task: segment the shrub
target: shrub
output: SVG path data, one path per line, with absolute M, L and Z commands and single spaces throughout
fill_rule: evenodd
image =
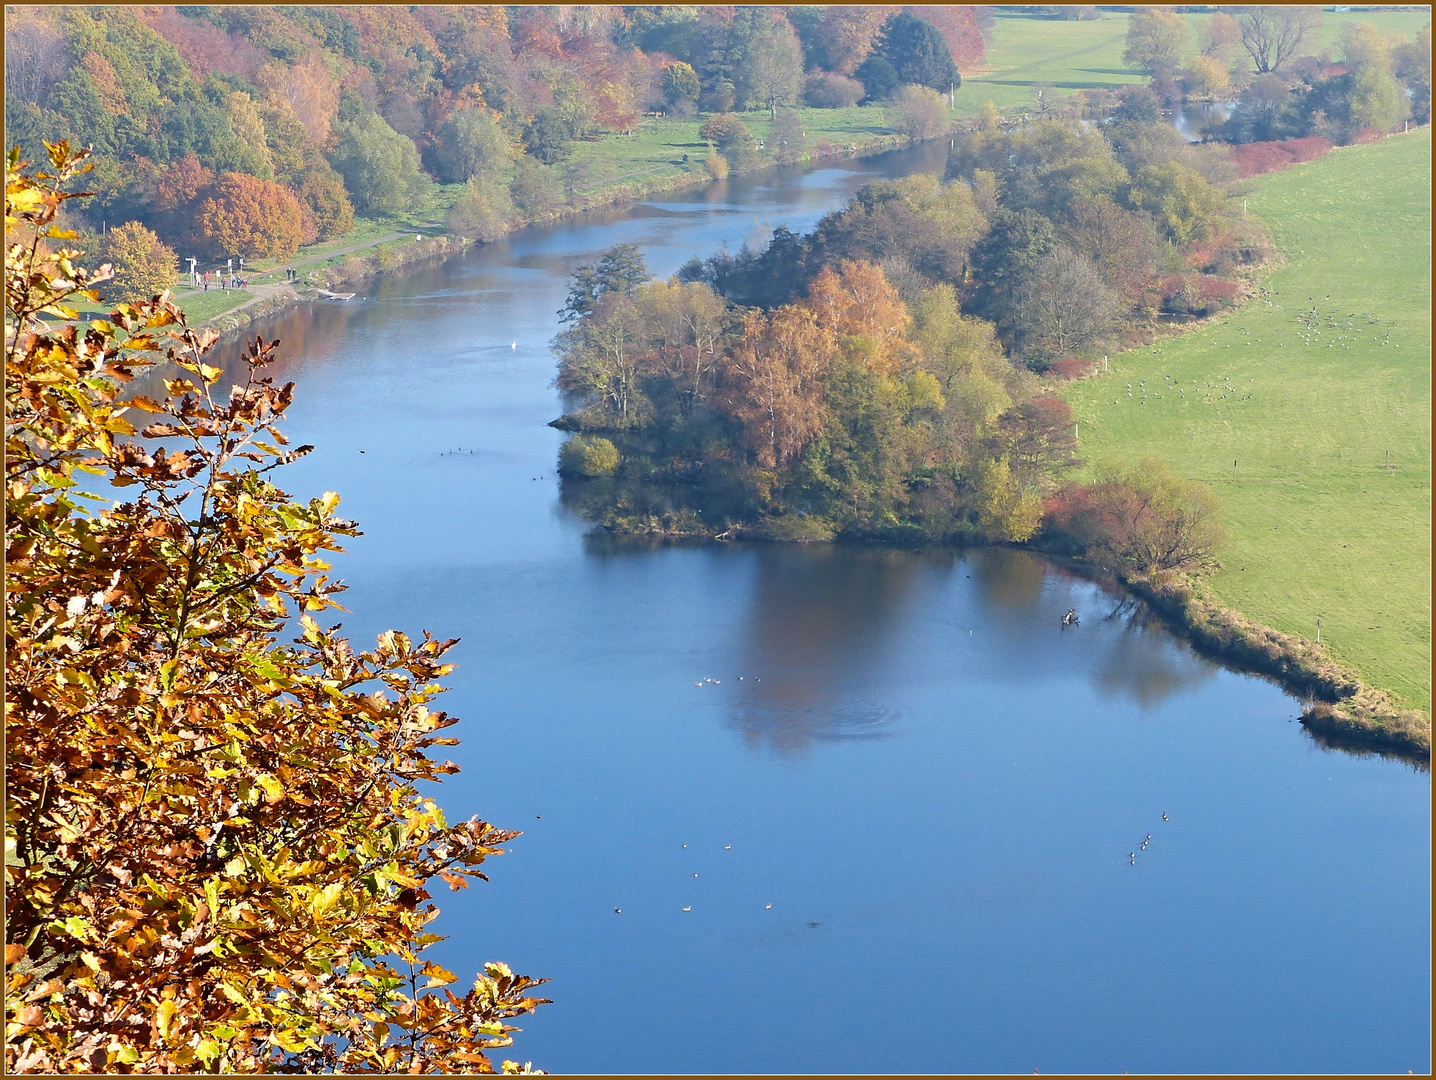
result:
M 830 109 L 851 107 L 857 104 L 865 94 L 865 89 L 861 81 L 836 73 L 815 70 L 806 77 L 804 85 L 804 101 L 810 107 Z
M 174 286 L 178 279 L 177 258 L 175 252 L 162 242 L 157 235 L 136 221 L 109 230 L 101 245 L 101 258 L 112 264 L 114 276 L 104 290 L 107 297 L 126 303 L 133 303 L 148 300 Z
M 1073 356 L 1066 356 L 1052 362 L 1046 369 L 1045 373 L 1063 381 L 1076 379 L 1088 374 L 1093 370 L 1094 364 L 1091 360 Z
M 617 448 L 610 440 L 600 437 L 586 438 L 580 435 L 574 435 L 561 447 L 559 457 L 559 472 L 569 476 L 597 477 L 611 474 L 618 466 L 620 458 Z
M 1209 562 L 1224 542 L 1217 497 L 1207 486 L 1174 476 L 1165 464 L 1149 457 L 1138 465 L 1125 468 L 1118 463 L 1107 463 L 1091 485 L 1070 485 L 1045 504 L 1048 530 L 1064 540 L 1071 549 L 1144 574 L 1194 569 Z
M 730 166 L 726 158 L 711 150 L 704 160 L 703 164 L 710 177 L 715 180 L 724 180 L 730 175 Z
M 1295 163 L 1304 163 L 1323 156 L 1331 151 L 1333 144 L 1327 139 L 1317 136 L 1309 136 L 1304 138 L 1280 141 L 1255 142 L 1235 146 L 1229 156 L 1241 179 L 1272 172 L 1284 170 Z
M 236 173 L 226 173 L 217 180 L 210 195 L 200 206 L 201 232 L 211 254 L 215 256 L 238 255 L 249 258 L 270 257 L 282 260 L 290 258 L 297 250 L 303 239 L 302 211 L 298 200 L 292 192 L 278 183 Z

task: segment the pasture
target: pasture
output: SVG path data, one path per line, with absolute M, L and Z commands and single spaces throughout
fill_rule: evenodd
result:
M 1125 84 L 1145 82 L 1145 74 L 1122 63 L 1129 15 L 1103 11 L 1098 19 L 1075 21 L 1054 20 L 1013 12 L 997 12 L 984 66 L 979 70 L 962 72 L 964 85 L 958 91 L 955 111 L 958 116 L 974 116 L 989 99 L 1004 113 L 1033 107 L 1038 88 L 1046 88 L 1049 98 L 1065 97 L 1084 89 L 1115 89 Z M 1430 21 L 1430 11 L 1340 12 L 1324 12 L 1318 48 L 1337 52 L 1341 27 L 1346 23 L 1370 22 L 1385 32 L 1411 38 Z M 1189 57 L 1198 54 L 1197 29 L 1210 15 L 1186 14 L 1191 30 L 1183 55 Z
M 1090 462 L 1157 455 L 1181 475 L 1211 485 L 1221 499 L 1229 541 L 1210 586 L 1223 603 L 1281 631 L 1315 639 L 1320 616 L 1322 643 L 1376 687 L 1389 690 L 1409 707 L 1431 708 L 1431 142 L 1428 128 L 1373 144 L 1339 149 L 1325 158 L 1262 178 L 1247 207 L 1266 222 L 1283 261 L 1265 282 L 1265 294 L 1233 313 L 1151 345 L 1111 357 L 1109 373 L 1074 383 L 1066 393 L 1080 423 L 1080 454 Z

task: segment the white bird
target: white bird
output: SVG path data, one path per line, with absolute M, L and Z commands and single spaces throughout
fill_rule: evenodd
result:
M 691 906 L 686 906 L 681 909 L 685 912 L 691 912 Z
M 516 340 L 512 342 L 511 343 L 511 349 L 512 349 L 516 350 L 517 344 Z
M 725 846 L 725 850 L 731 850 L 733 845 L 729 844 Z
M 769 903 L 766 905 L 766 909 L 771 909 L 773 904 Z

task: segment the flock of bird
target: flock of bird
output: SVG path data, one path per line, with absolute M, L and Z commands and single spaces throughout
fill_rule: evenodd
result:
M 682 906 L 682 911 L 689 914 L 692 910 L 692 905 Z M 622 907 L 615 907 L 613 910 L 615 914 L 622 914 Z M 765 903 L 765 910 L 771 910 L 773 906 L 771 902 Z M 732 851 L 732 844 L 725 844 L 724 851 Z M 694 878 L 699 878 L 700 874 L 696 872 L 693 875 Z M 687 849 L 688 845 L 685 843 L 681 845 L 683 849 Z
M 1152 834 L 1147 834 L 1141 843 L 1139 850 L 1145 852 L 1152 839 Z M 1138 853 L 1138 851 L 1133 851 L 1129 853 L 1130 865 L 1135 865 Z M 1169 818 L 1166 812 L 1162 812 L 1161 817 L 1164 822 L 1169 821 Z
M 1381 327 L 1382 321 L 1376 314 L 1351 312 L 1343 316 L 1328 312 L 1324 314 L 1314 296 L 1307 299 L 1312 302 L 1311 309 L 1294 317 L 1301 328 L 1296 333 L 1304 344 L 1349 349 L 1369 327 Z M 1203 402 L 1210 403 L 1219 400 L 1250 400 L 1253 394 L 1240 392 L 1227 375 L 1223 375 L 1220 387 L 1209 381 L 1205 389 L 1218 391 L 1216 396 L 1206 395 Z M 1154 392 L 1148 393 L 1145 380 L 1138 380 L 1135 394 L 1133 383 L 1126 383 L 1127 397 L 1145 405 L 1149 396 L 1159 398 L 1165 395 Z M 1375 336 L 1380 330 L 1373 331 L 1364 341 L 1384 347 L 1391 344 L 1392 329 L 1400 325 L 1392 321 L 1380 340 Z M 1176 377 L 1163 374 L 1162 378 L 1171 384 L 1165 388 L 1174 392 L 1184 400 L 1189 392 Z M 1252 337 L 1252 331 L 1245 326 L 1234 328 L 1247 338 L 1242 344 L 1250 346 L 1261 343 L 1261 339 Z M 1282 305 L 1268 299 L 1263 302 L 1275 310 L 1282 310 Z M 1201 380 L 1193 379 L 1193 393 L 1202 388 Z M 1286 342 L 1278 342 L 1275 347 L 1284 348 Z M 1321 341 L 1324 329 L 1328 340 Z M 1328 301 L 1332 298 L 1328 293 L 1323 299 Z M 1120 405 L 1120 397 L 1111 404 Z M 1232 344 L 1224 343 L 1222 347 L 1230 348 Z
M 709 685 L 714 686 L 721 685 L 721 679 L 716 679 L 709 677 L 694 683 L 695 687 L 700 688 Z M 741 675 L 737 677 L 738 681 L 744 681 L 744 676 Z M 762 678 L 755 678 L 753 682 L 761 682 Z

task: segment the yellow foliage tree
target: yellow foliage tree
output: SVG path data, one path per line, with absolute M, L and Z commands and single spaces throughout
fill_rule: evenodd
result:
M 265 375 L 276 348 L 258 339 L 247 349 L 236 384 L 218 393 L 223 372 L 207 360 L 217 335 L 192 331 L 170 303 L 121 304 L 108 318 L 77 326 L 71 299 L 97 296 L 76 251 L 47 246 L 65 238 L 53 221 L 84 156 L 53 145 L 49 175 L 26 173 L 13 150 L 7 163 L 6 218 L 7 245 L 5 302 L 6 1066 L 8 1072 L 493 1072 L 488 1051 L 512 1044 L 510 1019 L 536 1008 L 535 981 L 493 962 L 462 997 L 447 989 L 457 978 L 428 960 L 431 878 L 462 888 L 515 834 L 474 818 L 451 826 L 416 786 L 457 770 L 427 753 L 456 720 L 430 708 L 451 642 L 387 632 L 363 653 L 315 619 L 338 604 L 322 556 L 356 528 L 336 515 L 337 494 L 295 503 L 272 483 L 272 470 L 301 456 L 276 429 L 294 392 Z M 177 367 L 162 401 L 121 389 L 160 358 Z M 82 474 L 90 491 L 111 489 L 125 501 L 95 500 L 77 486 Z M 154 420 L 137 433 L 130 420 L 149 413 Z
M 108 230 L 101 244 L 101 256 L 113 266 L 113 280 L 105 289 L 106 296 L 117 301 L 132 303 L 150 299 L 174 287 L 178 279 L 178 264 L 175 252 L 161 241 L 157 235 L 138 222 L 131 222 Z

